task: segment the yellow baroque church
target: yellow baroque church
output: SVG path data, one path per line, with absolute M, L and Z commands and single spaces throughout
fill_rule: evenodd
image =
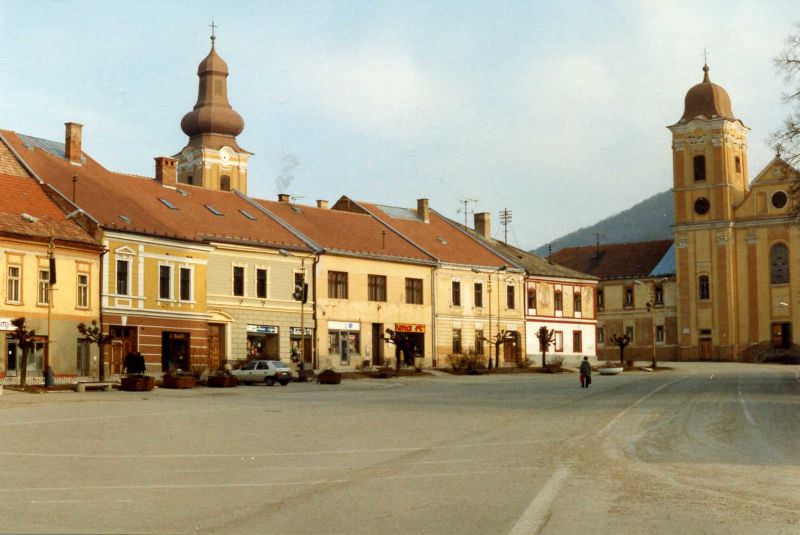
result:
M 686 92 L 683 116 L 669 128 L 672 135 L 677 297 L 678 359 L 743 360 L 758 359 L 759 350 L 791 349 L 800 323 L 800 228 L 791 215 L 792 204 L 799 202 L 790 195 L 792 182 L 800 178 L 800 174 L 782 159 L 778 150 L 775 157 L 751 182 L 748 176 L 747 136 L 749 128 L 734 115 L 729 95 L 722 87 L 710 81 L 709 68 L 705 64 L 703 80 Z

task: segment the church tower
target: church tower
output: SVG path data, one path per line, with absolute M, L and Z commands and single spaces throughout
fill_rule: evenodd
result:
M 683 115 L 677 123 L 668 127 L 672 134 L 676 260 L 679 357 L 724 360 L 735 359 L 738 345 L 736 325 L 737 302 L 735 278 L 736 256 L 733 223 L 735 206 L 743 200 L 748 191 L 747 128 L 733 113 L 728 93 L 720 86 L 710 82 L 708 65 L 704 65 L 702 82 L 690 88 L 686 95 Z
M 211 42 L 211 50 L 205 59 L 199 64 L 197 73 L 199 78 L 198 98 L 193 110 L 186 114 L 181 121 L 181 128 L 189 138 L 188 144 L 174 157 L 178 160 L 177 171 L 179 183 L 190 184 L 223 191 L 237 190 L 246 193 L 247 187 L 247 162 L 252 153 L 241 148 L 235 138 L 244 130 L 244 120 L 228 103 L 227 90 L 228 66 L 217 53 L 215 49 L 215 36 L 212 31 Z

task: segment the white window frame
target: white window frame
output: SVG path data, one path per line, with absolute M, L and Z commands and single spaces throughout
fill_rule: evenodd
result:
M 50 280 L 50 270 L 40 267 L 37 270 L 37 306 L 48 306 L 50 298 L 49 292 Z M 46 278 L 42 278 L 44 274 Z
M 115 289 L 114 287 L 115 296 L 124 297 L 133 297 L 132 278 L 133 257 L 125 255 L 121 257 L 119 256 L 115 257 L 115 278 L 114 276 L 115 284 Z M 127 287 L 127 293 L 123 294 L 119 293 L 119 289 L 117 283 L 119 279 L 118 274 L 118 268 L 119 262 L 127 262 L 127 279 L 126 283 Z
M 90 274 L 85 272 L 80 272 L 76 274 L 76 308 L 81 309 L 90 309 Z M 81 303 L 82 291 L 85 292 L 85 302 Z M 85 276 L 85 284 L 81 284 L 81 278 Z
M 174 296 L 175 286 L 174 279 L 175 273 L 174 266 L 171 264 L 163 262 L 159 262 L 158 266 L 157 277 L 158 282 L 157 287 L 157 291 L 158 301 L 175 301 Z M 161 267 L 165 267 L 169 269 L 169 298 L 162 297 L 161 286 Z
M 178 286 L 177 297 L 180 302 L 187 303 L 195 303 L 194 281 L 195 283 L 194 272 L 194 266 L 182 264 L 178 266 L 178 275 L 177 280 Z M 182 294 L 181 281 L 181 270 L 189 270 L 189 299 L 185 300 L 181 298 Z
M 10 304 L 22 304 L 22 296 L 21 292 L 22 286 L 22 264 L 8 264 L 6 272 L 7 274 L 6 281 L 7 279 L 6 290 L 6 302 Z M 17 275 L 12 277 L 11 272 L 13 268 L 17 268 Z M 12 288 L 16 298 L 12 299 Z
M 271 286 L 270 281 L 270 270 L 267 266 L 259 265 L 254 266 L 254 294 L 256 298 L 263 299 L 269 299 Z M 265 271 L 265 277 L 266 291 L 263 297 L 258 297 L 258 274 L 259 270 Z

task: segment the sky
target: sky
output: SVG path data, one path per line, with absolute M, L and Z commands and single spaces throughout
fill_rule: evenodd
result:
M 286 192 L 303 205 L 346 196 L 382 204 L 415 207 L 417 198 L 429 198 L 432 209 L 463 222 L 465 198 L 470 227 L 474 212 L 491 212 L 492 235 L 503 238 L 500 210 L 512 211 L 507 241 L 528 250 L 616 213 L 672 186 L 671 137 L 666 127 L 681 118 L 686 90 L 702 80 L 703 50 L 707 49 L 711 80 L 728 90 L 735 115 L 749 127 L 749 162 L 751 179 L 775 154 L 766 141 L 790 110 L 781 97 L 789 87 L 772 64 L 798 20 L 794 1 L 521 1 L 411 0 L 399 1 L 121 2 L 0 0 L 0 30 L 4 47 L 0 59 L 0 128 L 62 141 L 65 121 L 84 124 L 83 149 L 111 171 L 154 176 L 154 156 L 177 154 L 188 141 L 178 125 L 197 100 L 197 64 L 208 54 L 211 19 L 218 25 L 216 49 L 229 66 L 229 101 L 246 122 L 238 144 L 251 153 L 247 193 L 269 199 Z

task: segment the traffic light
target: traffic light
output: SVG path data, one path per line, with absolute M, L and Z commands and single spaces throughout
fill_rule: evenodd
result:
M 304 277 L 300 276 L 295 281 L 295 287 L 292 296 L 294 300 L 301 301 L 304 305 L 307 301 L 308 291 L 308 284 L 304 282 Z

